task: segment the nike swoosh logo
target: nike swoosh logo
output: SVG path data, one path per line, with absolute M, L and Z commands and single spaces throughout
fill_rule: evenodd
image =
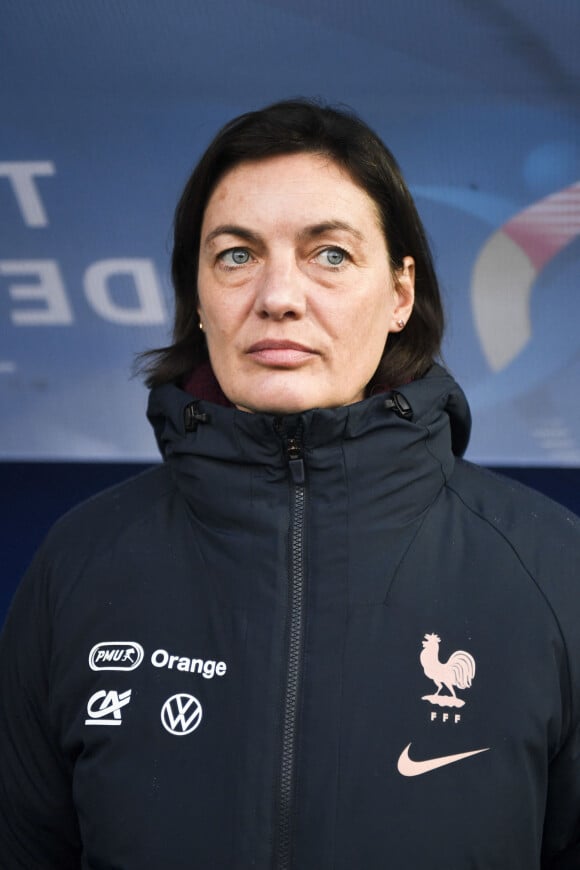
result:
M 409 756 L 410 743 L 402 752 L 398 760 L 397 767 L 400 774 L 409 777 L 420 775 L 436 769 L 456 762 L 489 750 L 490 747 L 457 754 L 418 761 L 412 760 Z

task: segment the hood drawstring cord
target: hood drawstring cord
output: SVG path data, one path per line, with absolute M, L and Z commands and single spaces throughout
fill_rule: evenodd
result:
M 199 401 L 194 401 L 187 405 L 184 410 L 184 425 L 186 432 L 192 432 L 196 431 L 197 427 L 200 423 L 205 423 L 210 421 L 210 416 L 205 412 L 199 410 Z

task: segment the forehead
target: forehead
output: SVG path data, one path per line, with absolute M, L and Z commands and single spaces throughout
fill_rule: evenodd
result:
M 376 204 L 363 188 L 354 181 L 350 174 L 330 157 L 318 154 L 300 153 L 244 162 L 234 167 L 221 178 L 209 199 L 204 213 L 202 236 L 211 231 L 214 224 L 243 221 L 262 224 L 277 222 L 307 224 L 330 220 L 354 222 L 361 232 L 382 231 L 380 215 Z

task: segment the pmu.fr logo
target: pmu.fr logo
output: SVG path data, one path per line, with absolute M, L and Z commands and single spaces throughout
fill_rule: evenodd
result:
M 143 662 L 144 652 L 143 647 L 137 642 L 101 642 L 94 645 L 89 654 L 89 665 L 92 670 L 130 671 L 135 669 Z
M 118 726 L 122 724 L 122 720 L 121 709 L 129 703 L 131 699 L 131 689 L 119 693 L 113 690 L 101 690 L 92 695 L 87 704 L 87 713 L 89 718 L 85 720 L 85 725 L 97 725 Z
M 202 707 L 199 701 L 192 695 L 182 693 L 171 696 L 164 704 L 161 711 L 161 721 L 165 729 L 171 734 L 178 736 L 184 736 L 194 731 L 200 725 L 202 718 Z

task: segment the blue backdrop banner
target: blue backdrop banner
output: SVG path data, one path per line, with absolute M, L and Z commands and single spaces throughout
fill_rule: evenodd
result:
M 432 240 L 449 320 L 444 360 L 467 392 L 475 418 L 469 457 L 489 464 L 580 465 L 580 294 L 577 287 L 580 256 L 580 6 L 577 0 L 500 0 L 489 4 L 458 0 L 350 3 L 345 0 L 259 0 L 195 2 L 188 0 L 100 0 L 78 5 L 66 0 L 3 2 L 0 48 L 2 134 L 0 148 L 0 459 L 149 461 L 157 455 L 144 415 L 146 391 L 129 373 L 135 352 L 167 343 L 172 315 L 168 268 L 172 210 L 190 170 L 218 127 L 232 116 L 281 98 L 305 94 L 352 107 L 375 128 L 400 161 Z

